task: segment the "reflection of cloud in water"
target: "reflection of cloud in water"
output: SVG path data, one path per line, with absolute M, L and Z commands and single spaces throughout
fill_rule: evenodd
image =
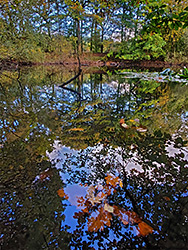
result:
M 120 166 L 124 166 L 128 174 L 134 169 L 141 173 L 143 170 L 142 166 L 138 163 L 139 157 L 139 156 L 136 152 L 126 161 L 123 160 L 122 153 L 122 149 L 123 148 L 119 147 L 115 149 L 109 148 L 107 156 L 103 156 L 103 160 L 105 160 L 105 163 L 108 164 L 111 162 L 115 163 L 114 167 L 117 171 L 117 175 L 122 170 L 118 169 L 118 165 L 120 164 Z M 54 163 L 57 169 L 62 169 L 62 167 L 66 160 L 68 158 L 79 155 L 80 151 L 71 149 L 71 148 L 64 146 L 61 145 L 59 141 L 55 141 L 54 145 L 54 149 L 51 153 L 47 153 L 48 156 L 52 163 Z M 81 171 L 84 170 L 92 175 L 92 171 L 97 160 L 97 155 L 99 155 L 104 148 L 103 144 L 99 143 L 96 146 L 88 148 L 89 149 L 89 153 L 88 155 L 87 149 L 82 151 L 81 155 L 85 156 L 85 166 L 81 168 L 76 165 L 71 164 L 71 171 L 79 171 L 81 175 Z M 182 149 L 175 148 L 173 143 L 168 142 L 166 146 L 166 150 L 169 157 L 175 157 L 177 153 L 178 155 L 183 149 L 184 155 L 184 160 L 188 160 L 188 152 L 186 148 L 180 148 Z M 70 173 L 60 173 L 63 180 L 66 182 L 66 179 L 70 178 Z M 163 163 L 160 164 L 156 162 L 155 163 L 156 166 L 159 167 L 163 165 Z M 94 180 L 97 182 L 93 184 L 98 184 L 98 180 Z M 154 177 L 153 175 L 152 178 Z
M 75 156 L 77 153 L 77 151 L 70 148 L 62 145 L 60 141 L 55 141 L 53 146 L 54 150 L 53 151 L 49 153 L 48 151 L 47 154 L 47 155 L 52 163 L 56 163 L 56 167 L 59 168 L 58 160 L 59 161 L 61 161 L 61 164 L 64 162 L 68 155 L 74 154 Z
M 77 184 L 72 184 L 74 185 L 69 185 L 64 189 L 66 194 L 68 194 L 69 198 L 68 201 L 64 201 L 68 204 L 67 205 L 64 212 L 65 214 L 65 219 L 66 220 L 62 221 L 62 226 L 68 225 L 69 226 L 70 226 L 69 232 L 73 232 L 76 228 L 77 222 L 77 220 L 73 217 L 75 213 L 76 212 L 81 209 L 81 207 L 78 209 L 77 197 L 80 196 L 86 197 L 85 196 L 87 192 L 87 188 L 85 187 L 81 187 L 81 186 Z
M 66 192 L 69 196 L 69 199 L 68 199 L 71 204 L 72 205 L 76 206 L 78 205 L 77 201 L 77 197 L 81 196 L 85 197 L 87 193 L 87 187 L 81 186 L 77 184 L 72 184 L 74 185 L 68 185 L 65 189 L 65 194 Z M 82 208 L 81 206 L 80 209 Z

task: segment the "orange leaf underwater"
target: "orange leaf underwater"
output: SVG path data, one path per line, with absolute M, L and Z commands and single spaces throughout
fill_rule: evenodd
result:
M 69 198 L 67 194 L 65 194 L 63 187 L 61 190 L 60 188 L 57 192 L 59 196 L 59 197 L 63 198 L 63 197 L 68 200 Z
M 123 185 L 123 184 L 120 178 L 119 177 L 115 177 L 115 176 L 111 174 L 107 174 L 107 177 L 105 177 L 106 181 L 106 184 L 110 185 L 114 187 L 117 187 L 115 186 L 120 185 L 121 188 Z
M 142 221 L 142 222 L 139 223 L 138 226 L 139 235 L 137 236 L 147 236 L 149 234 L 153 233 L 153 228 L 149 226 L 149 225 Z
M 96 232 L 99 230 L 104 230 L 104 225 L 105 225 L 109 227 L 110 227 L 111 223 L 112 217 L 111 213 L 110 213 L 106 211 L 105 211 L 103 207 L 102 207 L 98 210 L 99 214 L 95 217 L 92 217 L 88 219 L 88 231 L 93 232 L 93 231 Z

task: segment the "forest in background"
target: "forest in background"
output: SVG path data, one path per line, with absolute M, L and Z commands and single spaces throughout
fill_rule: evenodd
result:
M 186 62 L 188 57 L 188 4 L 186 0 L 136 0 L 120 0 L 116 1 L 112 0 L 81 0 L 77 1 L 65 0 L 0 0 L 0 62 L 9 61 L 37 63 L 65 61 L 77 55 L 90 55 L 91 60 L 94 53 L 102 53 L 106 59 L 111 57 L 126 60 L 154 60 L 158 59 L 167 61 L 180 62 Z

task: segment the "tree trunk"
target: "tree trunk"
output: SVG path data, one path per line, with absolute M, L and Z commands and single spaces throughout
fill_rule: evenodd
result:
M 81 41 L 80 26 L 80 22 L 77 18 L 76 21 L 76 30 L 77 44 L 77 51 L 79 55 L 81 52 Z
M 90 50 L 92 53 L 93 49 L 93 34 L 94 24 L 94 20 L 92 20 L 91 31 L 91 35 L 90 46 Z
M 103 53 L 104 45 L 103 46 L 104 36 L 104 30 L 102 26 L 101 29 L 102 27 L 101 36 L 101 53 Z

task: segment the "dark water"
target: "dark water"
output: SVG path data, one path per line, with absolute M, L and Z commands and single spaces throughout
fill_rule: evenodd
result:
M 0 186 L 1 194 L 1 236 L 0 241 L 2 250 L 27 249 L 31 250 L 44 249 L 182 249 L 188 249 L 188 191 L 187 187 L 188 161 L 187 135 L 188 111 L 188 85 L 177 78 L 164 76 L 158 73 L 138 72 L 130 70 L 110 72 L 97 69 L 92 73 L 86 72 L 64 89 L 57 87 L 72 77 L 77 72 L 62 68 L 45 68 L 41 67 L 12 72 L 4 71 L 0 75 L 1 148 L 1 182 Z

